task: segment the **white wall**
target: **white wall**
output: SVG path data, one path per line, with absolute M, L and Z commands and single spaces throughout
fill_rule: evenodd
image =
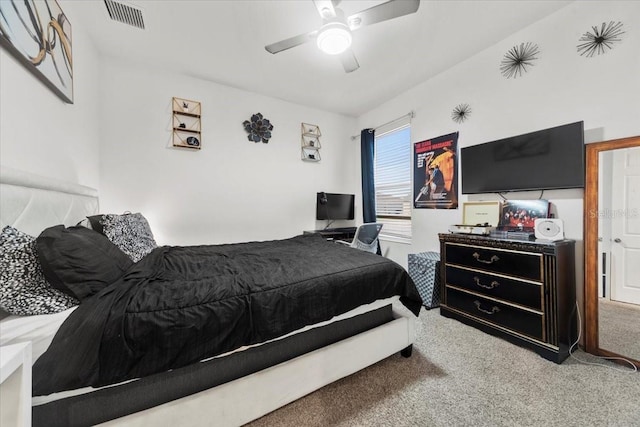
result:
M 98 94 L 98 75 L 99 59 L 93 45 L 86 35 L 80 20 L 65 8 L 64 10 L 72 25 L 72 42 L 74 84 L 74 104 L 66 104 L 2 47 L 0 51 L 0 164 L 50 177 L 61 179 L 95 187 L 99 185 L 99 161 L 98 106 L 100 102 Z
M 389 101 L 357 119 L 360 128 L 375 126 L 413 110 L 417 113 L 412 122 L 412 143 L 459 131 L 459 145 L 463 147 L 576 121 L 584 120 L 586 143 L 640 134 L 640 109 L 637 104 L 640 91 L 640 13 L 640 2 L 583 2 L 579 1 L 532 25 L 458 65 Z M 437 233 L 446 232 L 449 225 L 461 223 L 462 211 L 414 209 L 413 214 L 413 241 L 411 245 L 385 242 L 388 256 L 403 265 L 407 266 L 407 254 L 430 250 L 439 251 Z M 578 276 L 577 291 L 581 300 L 583 277 L 583 190 L 545 191 L 544 196 L 554 204 L 556 216 L 564 220 L 566 237 L 577 241 L 576 270 Z M 593 26 L 610 21 L 622 21 L 626 31 L 622 41 L 604 55 L 586 58 L 575 53 L 578 39 Z M 540 54 L 535 66 L 521 78 L 507 79 L 500 74 L 499 67 L 503 55 L 514 45 L 529 41 L 539 44 Z M 469 103 L 473 113 L 465 123 L 457 124 L 450 119 L 451 110 L 460 103 Z M 511 199 L 538 198 L 539 192 L 509 193 Z M 498 200 L 498 195 L 483 195 L 472 199 Z M 427 61 L 438 61 L 426 52 L 419 52 Z M 461 203 L 468 199 L 463 195 Z
M 359 144 L 349 138 L 355 128 L 355 119 L 294 104 L 191 77 L 106 59 L 101 70 L 101 120 L 102 124 L 100 154 L 101 202 L 103 212 L 119 213 L 124 211 L 141 212 L 148 218 L 158 243 L 179 245 L 233 242 L 285 238 L 325 224 L 315 221 L 315 196 L 318 191 L 355 193 L 360 190 L 359 171 L 353 165 Z M 171 147 L 171 103 L 174 96 L 202 102 L 202 150 Z M 303 162 L 300 158 L 300 130 L 302 122 L 318 125 L 321 130 L 321 162 Z M 273 136 L 268 144 L 249 142 L 241 123 L 259 111 L 274 124 Z M 361 216 L 359 197 L 356 203 L 356 219 Z

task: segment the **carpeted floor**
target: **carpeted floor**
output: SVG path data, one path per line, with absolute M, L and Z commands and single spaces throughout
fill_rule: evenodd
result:
M 599 347 L 640 361 L 640 306 L 636 305 L 607 300 L 601 298 L 599 301 L 598 313 L 599 325 Z
M 550 362 L 527 350 L 440 315 L 438 309 L 423 310 L 419 317 L 417 341 L 411 359 L 395 355 L 355 374 L 327 386 L 251 423 L 250 427 L 287 426 L 493 426 L 640 426 L 640 373 L 633 373 L 621 366 L 602 361 L 579 350 L 574 356 L 592 363 L 601 363 L 608 367 L 585 365 L 570 357 L 561 366 Z

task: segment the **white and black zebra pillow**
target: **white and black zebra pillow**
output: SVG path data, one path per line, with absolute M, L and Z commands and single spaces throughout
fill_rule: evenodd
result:
M 50 314 L 62 311 L 79 304 L 77 300 L 51 287 L 45 280 L 37 255 L 35 238 L 24 233 L 10 226 L 5 226 L 0 233 L 0 308 L 11 314 L 24 315 Z
M 137 262 L 157 247 L 157 244 L 146 218 L 140 213 L 131 213 L 121 215 L 109 214 L 103 215 L 100 223 L 103 229 L 103 234 L 113 243 L 117 246 L 135 262 Z

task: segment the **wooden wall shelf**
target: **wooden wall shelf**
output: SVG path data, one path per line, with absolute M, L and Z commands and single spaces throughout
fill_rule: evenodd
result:
M 178 147 L 194 149 L 201 149 L 202 140 L 201 139 L 201 103 L 199 102 L 182 98 L 173 97 L 172 108 L 173 146 Z
M 301 126 L 301 157 L 303 161 L 317 162 L 321 160 L 320 153 L 321 144 L 320 139 L 321 134 L 320 129 L 317 125 L 302 123 Z

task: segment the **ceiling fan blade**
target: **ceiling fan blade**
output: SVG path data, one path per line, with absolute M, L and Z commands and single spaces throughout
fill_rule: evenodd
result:
M 323 19 L 324 20 L 336 17 L 335 9 L 332 0 L 313 0 L 313 2 L 318 11 L 318 12 Z
M 359 68 L 359 64 L 352 50 L 348 48 L 346 51 L 339 55 L 339 57 L 345 70 L 345 72 L 349 73 L 354 71 Z
M 296 36 L 265 46 L 265 49 L 269 52 L 273 54 L 292 48 L 310 41 L 315 39 L 317 35 L 317 31 L 312 31 L 312 32 Z
M 420 4 L 420 0 L 391 0 L 389 1 L 354 14 L 348 17 L 347 20 L 349 27 L 353 30 L 357 29 L 363 26 L 370 25 L 387 20 L 414 13 L 418 10 Z

